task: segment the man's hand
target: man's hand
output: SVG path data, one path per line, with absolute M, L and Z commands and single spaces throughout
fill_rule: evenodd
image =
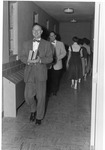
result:
M 33 62 L 33 60 L 28 60 L 27 62 L 28 64 L 32 64 Z
M 35 64 L 39 62 L 41 61 L 39 60 L 41 60 L 39 56 L 38 55 L 37 59 L 32 60 L 28 60 L 27 63 L 30 64 Z
M 68 62 L 67 64 L 66 62 L 66 68 L 68 71 L 69 66 Z
M 37 59 L 34 60 L 34 63 L 39 63 L 40 61 L 40 57 L 38 55 Z

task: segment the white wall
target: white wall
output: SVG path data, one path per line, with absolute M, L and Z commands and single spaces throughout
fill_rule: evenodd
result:
M 97 88 L 96 105 L 96 112 L 95 110 L 96 115 L 95 122 L 96 120 L 95 129 L 95 150 L 105 150 L 105 84 L 104 86 L 105 82 L 105 21 L 103 21 L 103 14 L 105 14 L 105 5 L 102 3 L 100 3 L 99 8 L 99 23 L 98 21 L 99 29 L 99 35 L 98 54 L 97 71 Z
M 57 27 L 57 33 L 59 30 L 59 23 L 51 17 L 40 8 L 36 5 L 35 4 L 34 2 L 30 1 L 16 1 L 16 2 L 18 6 L 17 13 L 18 13 L 17 15 L 18 25 L 17 23 L 18 37 L 17 43 L 18 45 L 18 54 L 20 55 L 22 48 L 23 42 L 26 40 L 30 40 L 28 39 L 32 38 L 32 33 L 33 17 L 33 13 L 34 11 L 39 14 L 39 22 L 41 25 L 46 27 L 46 20 L 49 20 L 50 23 L 49 28 L 51 30 L 55 29 L 54 28 L 55 23 Z M 3 1 L 3 64 L 8 63 L 9 63 L 9 32 L 8 33 L 9 26 L 8 9 L 8 1 Z
M 34 10 L 39 16 L 38 23 L 45 27 L 46 27 L 46 20 L 49 20 L 50 24 L 49 25 L 49 29 L 52 30 L 53 30 L 54 26 L 55 23 L 57 26 L 57 31 L 58 29 L 58 24 L 59 26 L 58 22 L 51 17 L 40 8 L 33 2 L 29 1 L 19 1 L 18 4 L 18 47 L 19 49 L 18 50 L 20 55 L 22 48 L 24 40 L 25 41 L 30 39 L 31 37 L 32 39 L 32 30 L 33 20 L 33 16 Z
M 3 62 L 1 63 L 5 63 L 9 62 L 9 48 L 8 37 L 9 39 L 8 30 L 8 1 L 3 1 L 3 49 L 2 53 L 3 59 L 2 58 Z
M 60 33 L 61 39 L 65 44 L 70 45 L 72 44 L 72 37 L 74 36 L 78 36 L 76 37 L 82 38 L 86 37 L 90 39 L 91 39 L 91 22 L 82 22 L 78 23 L 60 23 L 60 28 L 59 26 L 60 30 L 59 29 Z

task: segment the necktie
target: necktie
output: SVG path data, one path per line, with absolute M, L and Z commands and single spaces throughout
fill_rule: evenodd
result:
M 40 40 L 33 39 L 33 42 L 38 42 L 39 44 Z
M 55 44 L 55 41 L 53 41 L 52 44 Z
M 55 65 L 57 61 L 57 56 L 56 51 L 56 47 L 54 47 L 53 56 L 53 65 Z

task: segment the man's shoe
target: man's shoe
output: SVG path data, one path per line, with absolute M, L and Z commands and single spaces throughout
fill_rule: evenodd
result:
M 31 112 L 30 119 L 30 121 L 33 121 L 31 122 L 35 121 L 36 116 L 36 112 Z
M 36 119 L 35 125 L 36 124 L 37 125 L 41 125 L 41 120 Z
M 47 97 L 50 97 L 51 95 L 51 93 L 47 93 Z
M 52 93 L 54 94 L 52 95 L 57 96 L 57 93 L 55 92 Z

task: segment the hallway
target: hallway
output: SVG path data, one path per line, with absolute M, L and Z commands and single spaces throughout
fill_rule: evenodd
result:
M 71 89 L 70 84 L 67 79 L 65 74 L 64 73 L 61 83 L 60 89 L 57 96 L 53 97 L 55 96 L 50 97 L 47 108 L 47 111 L 44 119 L 41 126 L 36 126 L 35 123 L 30 123 L 29 120 L 30 115 L 28 106 L 24 103 L 18 112 L 17 118 L 3 118 L 2 135 L 2 149 L 5 150 L 89 150 L 90 140 L 90 132 L 91 110 L 91 77 L 88 76 L 87 81 L 82 81 L 79 86 L 77 91 L 73 89 Z

